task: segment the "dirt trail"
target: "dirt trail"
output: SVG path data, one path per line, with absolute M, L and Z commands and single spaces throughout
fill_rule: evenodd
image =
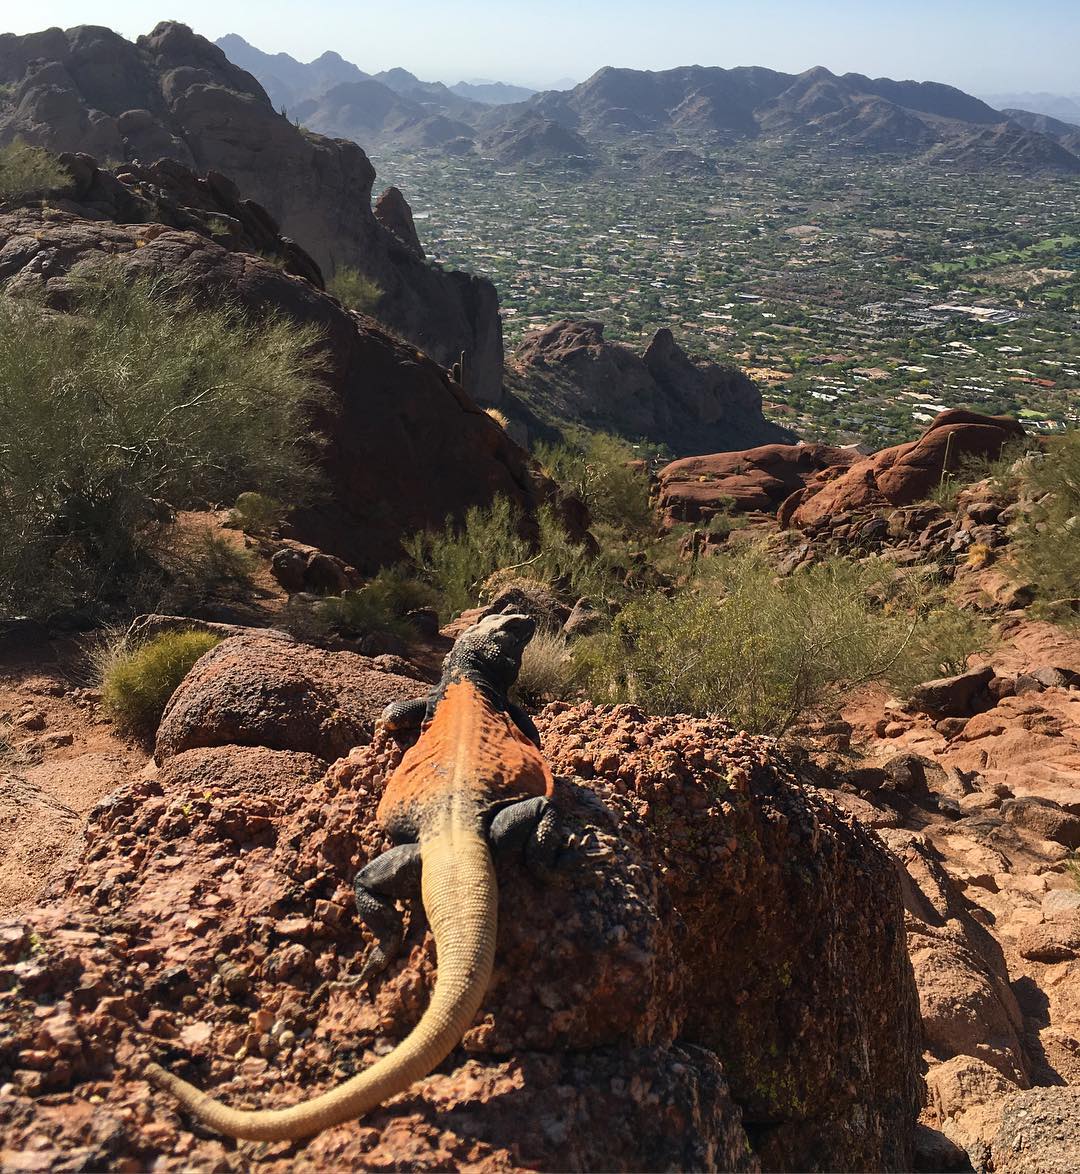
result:
M 87 677 L 80 664 L 81 654 L 75 644 L 40 642 L 16 648 L 0 646 L 0 917 L 35 901 L 49 884 L 63 876 L 78 860 L 88 813 L 98 801 L 143 769 L 148 758 L 142 749 L 118 738 L 100 712 L 96 693 L 79 682 Z

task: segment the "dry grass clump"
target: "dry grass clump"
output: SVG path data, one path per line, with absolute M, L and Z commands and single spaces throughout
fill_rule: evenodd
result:
M 549 629 L 539 629 L 525 648 L 515 690 L 516 695 L 525 706 L 533 708 L 554 700 L 566 699 L 573 692 L 575 673 L 574 664 L 567 641 L 558 633 Z
M 72 177 L 56 156 L 42 148 L 30 145 L 19 138 L 0 149 L 0 201 L 65 189 L 71 185 Z
M 121 638 L 106 639 L 97 655 L 97 662 L 102 672 L 102 701 L 104 710 L 122 731 L 145 737 L 152 735 L 172 694 L 199 658 L 222 641 L 220 637 L 212 633 L 192 630 L 163 633 L 134 648 Z

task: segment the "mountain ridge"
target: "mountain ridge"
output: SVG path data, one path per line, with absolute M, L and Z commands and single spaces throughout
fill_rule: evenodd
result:
M 298 116 L 323 133 L 362 137 L 365 145 L 470 151 L 508 163 L 580 159 L 616 143 L 645 135 L 676 146 L 685 146 L 687 138 L 714 148 L 762 142 L 774 147 L 824 144 L 846 153 L 894 155 L 970 168 L 1019 167 L 1024 170 L 1080 173 L 1080 155 L 1062 137 L 1026 120 L 1016 120 L 979 98 L 942 82 L 874 78 L 854 72 L 837 75 L 821 65 L 794 75 L 759 66 L 723 67 L 692 65 L 654 72 L 607 65 L 570 90 L 545 90 L 520 100 L 485 105 L 474 87 L 423 81 L 399 66 L 370 79 L 412 106 L 396 105 L 385 92 L 370 87 L 345 95 L 334 85 L 318 96 L 309 91 Z M 232 34 L 219 41 L 237 64 L 253 71 L 272 95 L 281 91 L 279 54 L 271 59 Z

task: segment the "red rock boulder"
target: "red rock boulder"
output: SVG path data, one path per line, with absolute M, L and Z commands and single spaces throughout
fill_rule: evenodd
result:
M 682 522 L 704 522 L 717 513 L 758 511 L 773 512 L 814 474 L 826 469 L 845 470 L 859 457 L 857 451 L 819 444 L 770 444 L 746 450 L 683 458 L 666 466 L 659 472 L 659 508 L 665 525 L 669 527 Z
M 647 717 L 632 709 L 557 705 L 539 716 L 570 848 L 555 878 L 541 885 L 512 860 L 498 861 L 500 904 L 496 973 L 478 1018 L 447 1063 L 375 1112 L 296 1145 L 247 1146 L 196 1130 L 170 1099 L 139 1079 L 136 1058 L 149 1051 L 233 1104 L 286 1104 L 337 1084 L 407 1034 L 427 1004 L 438 963 L 423 914 L 411 911 L 403 955 L 386 973 L 352 990 L 336 984 L 358 972 L 367 943 L 352 914 L 350 886 L 357 870 L 388 844 L 372 818 L 399 747 L 376 739 L 317 777 L 318 761 L 298 746 L 193 749 L 168 757 L 157 778 L 143 778 L 93 813 L 84 860 L 64 892 L 0 931 L 0 1080 L 5 1162 L 85 1168 L 429 1169 L 911 1169 L 921 1042 L 896 873 L 880 843 L 808 786 L 770 740 L 741 735 L 714 721 Z M 256 695 L 245 719 L 230 736 L 267 738 Z M 324 654 L 341 667 L 339 697 L 349 691 L 353 657 Z M 278 743 L 308 740 L 298 726 Z
M 158 728 L 155 756 L 159 763 L 193 748 L 220 746 L 255 746 L 301 752 L 330 760 L 346 755 L 353 746 L 369 741 L 379 714 L 388 703 L 424 694 L 428 686 L 418 680 L 381 670 L 371 659 L 350 653 L 334 653 L 297 642 L 280 633 L 254 632 L 225 640 L 200 659 L 170 699 Z
M 952 409 L 939 414 L 917 441 L 890 447 L 857 462 L 842 476 L 825 483 L 809 483 L 796 503 L 786 513 L 791 524 L 798 528 L 814 526 L 835 515 L 869 509 L 904 506 L 926 498 L 948 473 L 955 472 L 965 461 L 973 459 L 996 459 L 1008 442 L 1025 435 L 1021 425 L 1009 417 L 987 416 L 958 409 Z

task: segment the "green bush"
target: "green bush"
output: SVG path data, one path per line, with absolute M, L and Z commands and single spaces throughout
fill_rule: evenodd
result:
M 280 524 L 284 511 L 284 506 L 277 498 L 261 493 L 248 491 L 240 494 L 237 498 L 230 519 L 231 524 L 252 535 L 266 534 L 276 529 Z
M 108 264 L 72 288 L 72 313 L 54 313 L 38 302 L 0 297 L 0 550 L 0 611 L 41 615 L 118 594 L 142 571 L 160 528 L 161 499 L 183 509 L 235 498 L 241 490 L 272 489 L 297 502 L 311 496 L 318 481 L 312 467 L 317 441 L 306 422 L 311 405 L 322 398 L 317 331 L 275 318 L 253 323 L 229 303 L 206 308 L 173 280 L 129 277 L 122 269 Z
M 347 307 L 367 315 L 373 315 L 384 293 L 377 283 L 363 275 L 356 268 L 346 267 L 338 270 L 328 284 L 327 290 Z
M 1035 493 L 1043 495 L 1021 526 L 1016 537 L 1019 565 L 1036 589 L 1038 606 L 1051 618 L 1076 618 L 1070 602 L 1080 596 L 1080 431 L 1074 430 L 1061 437 L 1049 439 L 1046 454 L 1026 461 L 1022 475 Z
M 434 590 L 411 578 L 402 568 L 384 568 L 362 588 L 337 596 L 325 598 L 314 605 L 315 617 L 324 629 L 350 636 L 361 636 L 377 632 L 389 633 L 404 639 L 416 633 L 406 617 L 411 610 L 435 605 L 437 599 Z
M 924 681 L 964 673 L 968 667 L 968 659 L 974 651 L 989 651 L 993 638 L 987 623 L 977 614 L 942 601 L 922 612 L 907 646 L 887 674 L 887 680 L 903 695 L 907 695 L 914 686 Z
M 751 551 L 709 561 L 697 585 L 670 596 L 655 592 L 632 602 L 617 616 L 611 631 L 578 642 L 574 647 L 575 662 L 587 692 L 598 701 L 631 701 L 654 713 L 718 714 L 742 729 L 780 734 L 808 709 L 863 681 L 901 676 L 925 679 L 928 661 L 916 638 L 931 597 L 924 585 L 897 578 L 891 566 L 833 559 L 786 578 L 778 578 L 759 552 Z
M 425 531 L 404 540 L 402 545 L 411 560 L 416 575 L 432 588 L 441 619 L 445 621 L 478 603 L 482 586 L 499 571 L 513 571 L 515 577 L 536 579 L 568 595 L 595 595 L 600 598 L 621 592 L 612 575 L 618 555 L 617 544 L 595 556 L 569 538 L 554 509 L 543 505 L 536 514 L 539 543 L 531 543 L 521 535 L 521 518 L 507 498 L 499 497 L 488 507 L 471 507 L 461 525 L 448 518 L 442 531 Z
M 463 523 L 457 526 L 449 517 L 441 531 L 424 531 L 404 540 L 402 544 L 420 577 L 431 586 L 437 595 L 440 617 L 445 621 L 476 603 L 481 586 L 492 574 L 501 569 L 522 564 L 535 557 L 526 540 L 518 534 L 516 513 L 506 497 L 498 497 L 490 507 L 473 507 L 468 510 Z
M 0 149 L 0 200 L 6 200 L 34 194 L 66 189 L 72 182 L 70 174 L 54 155 L 43 149 L 18 139 Z
M 116 647 L 104 671 L 102 682 L 102 700 L 105 711 L 123 731 L 143 736 L 153 734 L 170 697 L 197 660 L 221 641 L 220 636 L 200 631 L 164 632 L 136 648 Z
M 653 531 L 653 519 L 649 501 L 649 483 L 647 474 L 636 464 L 636 454 L 628 444 L 608 434 L 594 433 L 584 437 L 579 445 L 538 446 L 536 456 L 548 474 L 564 491 L 581 499 L 587 506 L 594 521 L 608 524 L 629 535 L 645 536 Z

